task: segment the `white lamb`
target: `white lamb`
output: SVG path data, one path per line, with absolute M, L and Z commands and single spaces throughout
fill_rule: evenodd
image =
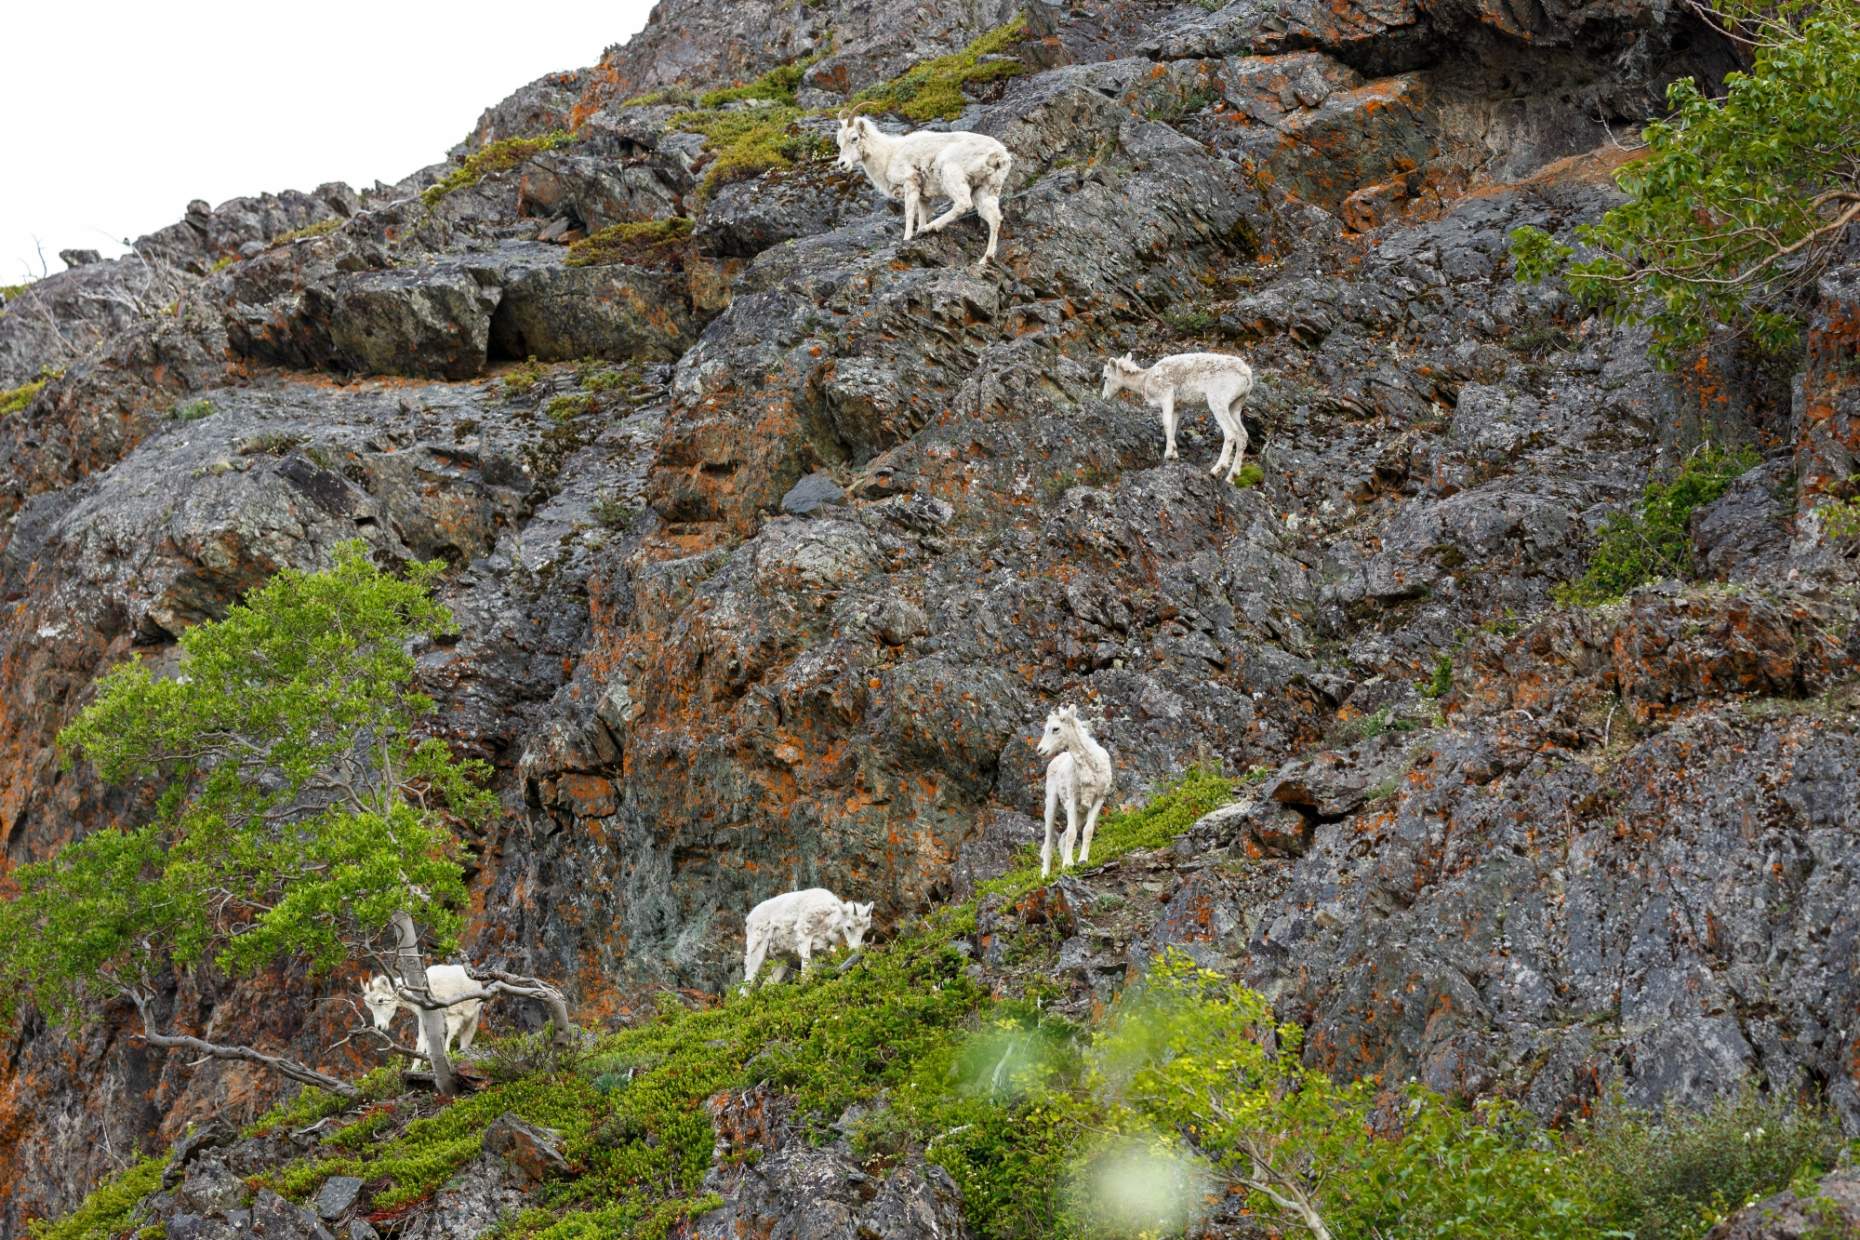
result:
M 767 956 L 777 956 L 769 981 L 778 982 L 787 974 L 787 957 L 798 957 L 803 976 L 810 970 L 813 954 L 843 942 L 851 951 L 858 951 L 871 924 L 873 904 L 841 901 L 832 892 L 818 888 L 786 893 L 761 902 L 750 913 L 746 921 L 745 987 L 754 984 Z
M 904 239 L 908 241 L 918 232 L 938 232 L 972 209 L 988 224 L 989 237 L 982 264 L 995 258 L 1001 219 L 999 200 L 1013 161 L 1006 147 L 993 137 L 967 131 L 919 131 L 903 135 L 886 135 L 866 116 L 843 117 L 838 131 L 839 165 L 846 170 L 862 167 L 870 183 L 888 198 L 904 200 Z M 942 215 L 929 220 L 928 199 L 949 198 L 951 205 Z
M 1073 865 L 1073 845 L 1079 837 L 1080 815 L 1084 817 L 1083 835 L 1079 855 L 1079 864 L 1088 862 L 1096 821 L 1114 781 L 1109 751 L 1096 742 L 1073 706 L 1066 705 L 1049 714 L 1037 751 L 1044 756 L 1058 755 L 1048 764 L 1045 780 L 1045 829 L 1042 853 L 1042 877 L 1049 875 L 1053 850 L 1056 809 L 1063 802 L 1068 825 L 1061 840 L 1061 871 Z
M 1229 482 L 1240 470 L 1249 439 L 1240 412 L 1255 383 L 1249 364 L 1235 356 L 1211 353 L 1188 353 L 1165 356 L 1146 370 L 1136 364 L 1129 353 L 1104 363 L 1102 397 L 1108 399 L 1125 389 L 1139 394 L 1148 405 L 1159 407 L 1166 438 L 1165 460 L 1177 459 L 1175 400 L 1203 397 L 1224 435 L 1223 451 L 1210 472 L 1218 476 L 1225 470 Z
M 419 1006 L 400 999 L 392 979 L 378 974 L 371 977 L 363 988 L 363 1001 L 372 1016 L 375 1029 L 384 1033 L 388 1030 L 396 1012 L 404 1008 L 415 1016 L 417 1036 L 415 1048 L 424 1058 L 427 1050 L 426 1034 L 419 1020 Z M 455 1038 L 459 1052 L 469 1050 L 476 1033 L 483 1004 L 483 999 L 471 999 L 446 1007 L 446 1054 L 452 1056 Z M 434 999 L 443 1002 L 481 989 L 464 968 L 456 965 L 432 965 L 426 970 L 427 986 Z

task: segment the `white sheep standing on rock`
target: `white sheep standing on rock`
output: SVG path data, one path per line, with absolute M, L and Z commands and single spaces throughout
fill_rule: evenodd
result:
M 415 1048 L 424 1059 L 427 1051 L 426 1032 L 419 1020 L 420 1010 L 417 1005 L 400 998 L 393 980 L 377 973 L 363 986 L 363 1002 L 372 1015 L 375 1030 L 386 1033 L 396 1012 L 404 1008 L 415 1016 L 418 1037 Z M 476 1034 L 483 1005 L 483 999 L 471 999 L 445 1008 L 447 1057 L 452 1056 L 455 1038 L 459 1052 L 468 1051 Z M 461 965 L 431 965 L 426 972 L 428 991 L 436 1001 L 445 1002 L 480 989 L 479 985 Z
M 1109 399 L 1124 390 L 1137 392 L 1148 405 L 1159 407 L 1166 440 L 1165 460 L 1177 459 L 1175 400 L 1203 397 L 1224 435 L 1223 451 L 1210 472 L 1218 476 L 1225 470 L 1230 483 L 1240 470 L 1249 439 L 1240 412 L 1255 383 L 1252 370 L 1244 360 L 1230 355 L 1211 353 L 1184 353 L 1163 357 L 1147 369 L 1136 364 L 1129 353 L 1104 363 L 1102 398 Z
M 1001 219 L 999 200 L 1013 163 L 1006 146 L 992 137 L 968 131 L 919 131 L 901 135 L 885 135 L 868 116 L 843 116 L 837 135 L 840 166 L 848 171 L 862 167 L 870 183 L 888 198 L 904 200 L 904 239 L 908 241 L 918 232 L 938 232 L 973 208 L 989 227 L 988 243 L 981 264 L 995 258 Z M 929 220 L 928 199 L 949 198 L 951 205 L 942 215 Z
M 754 983 L 768 955 L 777 956 L 769 981 L 779 982 L 787 973 L 787 957 L 798 957 L 803 977 L 809 971 L 813 954 L 843 942 L 850 951 L 858 951 L 871 924 L 873 904 L 842 901 L 824 888 L 788 892 L 761 902 L 749 913 L 746 924 L 745 988 Z
M 1041 856 L 1043 879 L 1050 873 L 1057 806 L 1064 804 L 1068 823 L 1061 842 L 1061 871 L 1073 865 L 1073 846 L 1079 838 L 1080 816 L 1084 818 L 1083 835 L 1078 859 L 1080 864 L 1088 862 L 1096 821 L 1114 782 L 1109 752 L 1094 739 L 1073 706 L 1064 706 L 1049 714 L 1037 749 L 1042 756 L 1053 756 L 1045 775 L 1045 832 Z

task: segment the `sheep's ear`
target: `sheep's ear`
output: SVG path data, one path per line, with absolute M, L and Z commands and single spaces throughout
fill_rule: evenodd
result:
M 856 906 L 859 915 L 866 918 L 870 918 L 874 906 L 873 902 L 868 902 Z

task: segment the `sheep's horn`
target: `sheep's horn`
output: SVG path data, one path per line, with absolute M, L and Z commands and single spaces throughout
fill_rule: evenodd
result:
M 848 121 L 867 110 L 880 108 L 879 100 L 868 100 L 852 104 L 841 110 L 838 118 L 843 121 Z

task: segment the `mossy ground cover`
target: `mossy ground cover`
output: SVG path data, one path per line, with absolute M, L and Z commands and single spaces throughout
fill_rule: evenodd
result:
M 422 192 L 422 200 L 429 208 L 455 191 L 477 184 L 486 175 L 511 169 L 538 154 L 565 146 L 575 140 L 575 135 L 567 131 L 556 131 L 536 138 L 514 137 L 491 142 L 466 158 L 462 164 Z
M 137 1205 L 143 1198 L 159 1189 L 168 1158 L 164 1155 L 146 1158 L 107 1180 L 89 1195 L 74 1213 L 54 1222 L 32 1222 L 28 1233 L 36 1240 L 114 1240 L 130 1231 Z
M 46 385 L 47 379 L 42 378 L 10 389 L 0 390 L 0 417 L 20 412 L 29 406 Z
M 693 221 L 688 217 L 675 216 L 666 218 L 618 223 L 599 230 L 570 244 L 566 261 L 569 266 L 585 266 L 624 262 L 645 265 L 659 265 L 670 261 L 677 255 L 679 245 L 691 236 Z
M 707 195 L 723 184 L 791 166 L 800 159 L 833 154 L 831 142 L 805 131 L 800 122 L 830 115 L 829 111 L 799 107 L 798 90 L 802 77 L 815 58 L 808 58 L 777 67 L 752 82 L 701 95 L 696 108 L 673 115 L 670 126 L 703 135 L 712 156 L 702 187 Z M 916 122 L 957 116 L 967 104 L 966 88 L 1025 72 L 1023 63 L 1003 53 L 1025 36 L 1025 19 L 1020 17 L 985 34 L 959 52 L 921 62 L 890 81 L 860 93 L 854 102 L 874 104 Z M 639 102 L 663 102 L 658 97 L 644 96 Z
M 1025 65 L 1004 53 L 1025 36 L 1025 16 L 1020 16 L 984 34 L 958 52 L 924 61 L 887 82 L 855 94 L 854 103 L 875 103 L 910 120 L 919 122 L 956 117 L 967 105 L 966 87 L 1025 73 Z

